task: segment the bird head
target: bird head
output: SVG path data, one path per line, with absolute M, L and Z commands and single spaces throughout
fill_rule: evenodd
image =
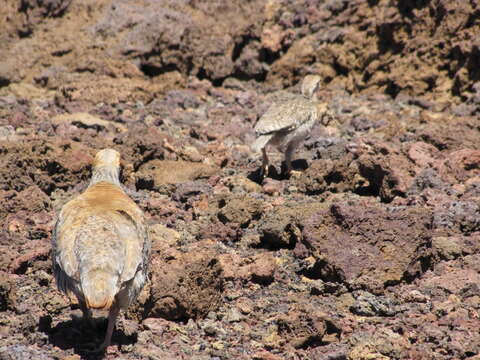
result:
M 317 109 L 320 119 L 321 124 L 325 126 L 329 125 L 332 120 L 333 122 L 334 116 L 334 114 L 328 103 L 324 102 L 316 104 Z
M 317 75 L 307 75 L 303 80 L 301 86 L 301 92 L 305 97 L 312 98 L 318 89 L 320 85 L 321 79 L 321 77 Z
M 108 148 L 106 149 L 100 150 L 95 156 L 93 167 L 95 168 L 104 166 L 111 167 L 119 167 L 120 165 L 120 153 L 113 149 Z
M 99 151 L 95 156 L 93 164 L 93 171 L 92 176 L 91 185 L 101 181 L 105 181 L 110 182 L 115 184 L 119 184 L 120 162 L 120 154 L 116 150 L 107 148 Z

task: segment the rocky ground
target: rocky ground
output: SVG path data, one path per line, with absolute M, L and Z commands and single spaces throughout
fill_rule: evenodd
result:
M 56 213 L 66 201 L 87 187 L 92 157 L 99 148 L 112 147 L 122 152 L 122 177 L 128 192 L 148 215 L 153 243 L 150 281 L 135 304 L 119 321 L 105 359 L 471 359 L 480 359 L 480 98 L 480 6 L 476 1 L 298 0 L 239 1 L 147 0 L 139 2 L 123 0 L 6 0 L 0 15 L 0 263 L 0 359 L 95 359 L 103 357 L 82 352 L 82 345 L 102 338 L 106 325 L 100 312 L 96 333 L 82 327 L 78 306 L 56 290 L 51 270 L 50 237 Z M 282 154 L 273 152 L 269 179 L 259 178 L 260 157 L 250 151 L 254 124 L 271 103 L 299 90 L 298 81 L 307 73 L 319 73 L 324 80 L 318 97 L 328 102 L 336 117 L 326 128 L 318 124 L 296 154 L 294 165 L 303 175 L 286 178 L 282 172 Z

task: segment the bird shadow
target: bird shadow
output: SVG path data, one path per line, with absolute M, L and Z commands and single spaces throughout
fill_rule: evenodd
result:
M 83 322 L 83 318 L 72 315 L 72 319 L 60 322 L 52 327 L 52 319 L 50 315 L 40 317 L 39 324 L 39 330 L 48 336 L 49 343 L 63 350 L 73 349 L 74 353 L 78 355 L 85 360 L 96 360 L 103 359 L 106 354 L 102 353 L 89 352 L 85 350 L 93 344 L 98 345 L 103 341 L 106 331 L 108 320 L 103 318 L 94 318 L 95 328 L 92 328 Z M 137 334 L 127 335 L 121 330 L 115 329 L 112 335 L 112 345 L 124 346 L 134 344 L 137 340 Z
M 269 166 L 268 173 L 268 177 L 277 180 L 284 180 L 290 178 L 286 171 L 286 163 L 283 161 L 279 172 L 276 167 L 272 165 Z M 257 169 L 247 175 L 248 179 L 261 185 L 264 179 L 262 175 L 262 170 L 260 166 Z M 292 161 L 292 166 L 293 170 L 298 170 L 305 171 L 308 167 L 308 162 L 304 159 L 298 159 Z
M 305 171 L 309 167 L 306 159 L 297 159 L 292 161 L 292 166 L 293 170 L 298 170 Z M 286 165 L 284 161 L 282 164 L 282 171 L 285 171 L 286 167 Z

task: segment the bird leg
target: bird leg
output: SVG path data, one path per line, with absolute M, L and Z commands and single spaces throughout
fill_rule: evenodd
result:
M 107 331 L 103 342 L 98 349 L 99 352 L 104 350 L 110 345 L 111 339 L 115 325 L 117 317 L 118 317 L 120 309 L 120 307 L 117 301 L 115 301 L 109 310 L 108 321 Z
M 292 157 L 295 149 L 299 142 L 293 141 L 289 143 L 285 152 L 286 172 L 287 176 L 292 176 L 297 177 L 299 176 L 303 173 L 300 171 L 293 170 L 292 161 Z
M 262 149 L 262 161 L 261 176 L 264 177 L 268 176 L 269 161 L 266 150 L 266 147 L 265 147 L 263 148 Z
M 95 324 L 92 317 L 92 313 L 90 309 L 86 306 L 86 304 L 84 300 L 79 299 L 79 305 L 81 310 L 83 314 L 83 320 L 86 325 L 93 329 L 95 328 Z
M 286 173 L 288 175 L 290 175 L 292 172 L 292 157 L 294 150 L 296 144 L 294 142 L 290 142 L 287 147 L 285 153 Z

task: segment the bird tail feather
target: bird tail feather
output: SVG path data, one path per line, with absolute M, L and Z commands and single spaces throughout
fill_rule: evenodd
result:
M 113 303 L 118 289 L 117 288 L 118 277 L 102 269 L 97 268 L 97 269 L 86 270 L 80 274 L 83 293 L 87 307 L 93 309 L 109 309 Z
M 255 141 L 252 146 L 252 148 L 254 152 L 260 152 L 267 144 L 271 138 L 271 135 L 260 135 Z
M 108 309 L 114 301 L 120 287 L 120 279 L 125 263 L 126 245 L 118 233 L 115 223 L 116 219 L 108 218 L 106 215 L 100 216 L 96 214 L 88 217 L 85 225 L 78 230 L 75 246 L 75 251 L 77 254 L 80 285 L 87 307 L 95 309 Z

